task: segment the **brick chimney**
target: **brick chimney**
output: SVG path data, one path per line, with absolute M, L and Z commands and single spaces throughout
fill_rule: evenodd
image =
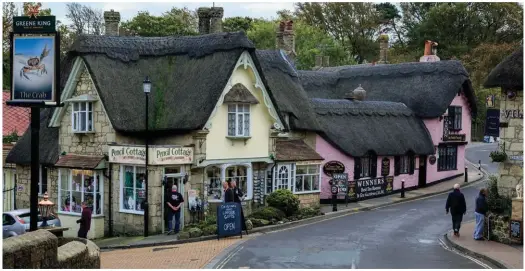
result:
M 197 9 L 199 28 L 199 33 L 200 35 L 209 34 L 210 32 L 210 8 L 206 7 L 201 7 Z
M 222 20 L 224 13 L 224 9 L 221 7 L 212 7 L 210 10 L 210 33 L 218 33 L 223 32 L 222 25 Z
M 329 67 L 329 56 L 323 56 L 322 59 L 322 66 L 325 67 Z
M 420 62 L 433 62 L 440 61 L 440 58 L 436 55 L 437 53 L 437 48 L 438 44 L 439 43 L 428 40 L 426 41 L 425 42 L 425 46 L 424 55 L 420 58 Z
M 378 64 L 388 64 L 388 51 L 389 39 L 388 35 L 381 35 L 379 38 L 380 55 L 379 59 Z
M 285 22 L 283 21 L 280 22 L 278 30 L 276 34 L 276 45 L 277 49 L 283 50 L 289 58 L 294 62 L 296 57 L 295 46 L 295 39 L 293 27 L 293 21 L 290 20 Z
M 120 14 L 119 12 L 115 12 L 112 8 L 110 11 L 106 11 L 104 12 L 105 30 L 105 35 L 112 36 L 119 36 L 119 32 Z

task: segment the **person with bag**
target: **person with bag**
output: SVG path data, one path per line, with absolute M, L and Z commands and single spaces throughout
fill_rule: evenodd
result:
M 454 189 L 448 196 L 446 203 L 446 214 L 450 213 L 452 217 L 452 226 L 455 236 L 460 237 L 459 231 L 461 226 L 462 219 L 464 214 L 466 214 L 466 204 L 464 195 L 460 191 L 460 185 L 455 183 Z

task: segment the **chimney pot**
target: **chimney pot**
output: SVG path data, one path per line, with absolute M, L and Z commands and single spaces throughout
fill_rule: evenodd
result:
M 329 56 L 323 56 L 322 59 L 322 65 L 323 67 L 327 67 L 331 66 L 329 64 Z
M 420 62 L 433 62 L 440 61 L 440 59 L 437 55 L 436 56 L 438 43 L 430 40 L 426 40 L 425 43 L 424 55 L 420 58 Z
M 276 34 L 276 45 L 277 49 L 280 49 L 284 51 L 289 59 L 294 63 L 296 55 L 295 48 L 295 40 L 293 28 L 293 21 L 290 20 L 285 22 L 283 21 L 280 22 L 278 30 Z
M 210 33 L 218 33 L 223 32 L 222 27 L 222 19 L 224 14 L 224 10 L 223 7 L 212 7 L 210 10 Z
M 119 25 L 121 17 L 119 12 L 115 12 L 112 8 L 110 11 L 105 11 L 104 14 L 105 30 L 105 34 L 109 36 L 119 36 Z
M 199 22 L 199 33 L 200 35 L 209 34 L 210 32 L 210 8 L 206 7 L 199 7 L 197 11 Z
M 315 66 L 318 67 L 322 67 L 322 56 L 320 55 L 316 55 L 315 58 Z
M 380 55 L 378 63 L 381 64 L 388 64 L 388 49 L 389 39 L 388 35 L 382 35 L 379 37 Z

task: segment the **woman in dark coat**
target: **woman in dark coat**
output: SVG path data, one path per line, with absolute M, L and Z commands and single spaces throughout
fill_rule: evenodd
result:
M 235 181 L 231 181 L 230 184 L 230 186 L 234 193 L 234 202 L 241 204 L 244 196 L 241 189 L 236 186 L 236 182 Z M 242 230 L 246 231 L 247 235 L 248 234 L 245 220 L 243 212 L 242 205 L 241 206 L 241 220 Z
M 224 196 L 224 201 L 222 201 L 226 203 L 231 202 L 235 202 L 235 198 L 233 189 L 230 187 L 229 183 L 225 182 L 223 182 Z

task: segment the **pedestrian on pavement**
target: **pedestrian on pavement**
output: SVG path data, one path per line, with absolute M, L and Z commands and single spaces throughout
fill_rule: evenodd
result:
M 486 198 L 487 194 L 487 190 L 484 188 L 482 188 L 479 193 L 479 195 L 476 200 L 475 215 L 475 220 L 476 222 L 473 237 L 476 240 L 483 240 L 483 233 L 485 218 L 486 214 L 488 210 L 488 206 Z
M 182 204 L 184 201 L 182 194 L 179 193 L 177 185 L 173 185 L 170 197 L 167 202 L 167 205 L 171 208 L 169 209 L 168 224 L 168 231 L 167 235 L 169 235 L 173 233 L 177 234 L 179 233 L 180 223 L 180 219 L 181 209 L 183 205 Z M 173 219 L 175 219 L 175 224 L 173 228 Z
M 87 235 L 90 228 L 91 220 L 92 216 L 92 212 L 90 208 L 88 208 L 86 202 L 82 202 L 81 205 L 82 210 L 81 217 L 80 219 L 75 222 L 80 225 L 78 233 L 78 237 L 81 238 L 87 239 Z
M 234 193 L 234 202 L 241 204 L 243 199 L 244 199 L 244 195 L 241 189 L 238 187 L 237 186 L 235 181 L 231 181 L 230 184 L 232 189 Z M 244 217 L 242 205 L 241 206 L 240 212 L 241 218 L 242 230 L 247 232 L 245 233 L 248 234 L 247 228 L 246 226 L 245 217 Z
M 448 215 L 449 209 L 452 217 L 452 226 L 455 236 L 460 237 L 459 231 L 461 226 L 462 219 L 464 214 L 466 214 L 466 204 L 464 195 L 460 191 L 460 185 L 456 183 L 453 187 L 454 189 L 448 196 L 446 204 L 446 212 Z
M 226 203 L 230 202 L 234 202 L 234 194 L 233 190 L 230 186 L 230 181 L 226 181 L 228 182 L 223 182 L 224 194 L 224 201 L 222 202 Z

